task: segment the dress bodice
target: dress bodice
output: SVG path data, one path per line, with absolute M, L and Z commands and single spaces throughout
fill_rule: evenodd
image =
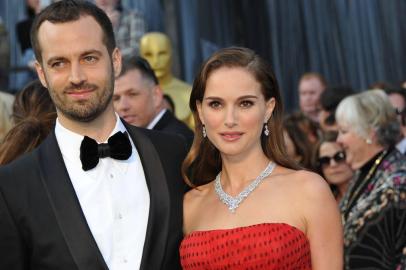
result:
M 180 248 L 181 265 L 184 270 L 196 270 L 200 269 L 215 270 L 222 270 L 231 269 L 235 270 L 250 269 L 264 270 L 281 269 L 311 269 L 310 245 L 306 235 L 300 230 L 294 227 L 284 223 L 262 223 L 254 225 L 229 229 L 225 229 L 202 231 L 195 231 L 185 237 L 182 242 Z

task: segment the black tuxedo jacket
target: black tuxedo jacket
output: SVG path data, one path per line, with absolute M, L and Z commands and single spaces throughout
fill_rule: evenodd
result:
M 0 167 L 0 269 L 9 270 L 97 270 L 108 269 L 91 233 L 68 175 L 53 131 L 39 148 L 6 166 Z M 178 137 L 125 125 L 139 153 L 150 194 L 150 209 L 146 236 L 140 269 L 150 270 L 161 269 L 180 269 L 178 248 L 182 237 L 182 200 L 185 187 L 180 174 L 181 163 L 186 153 L 184 143 Z
M 184 123 L 178 119 L 173 115 L 173 113 L 168 110 L 167 109 L 161 118 L 156 124 L 153 128 L 155 130 L 161 131 L 163 132 L 177 134 L 183 137 L 186 141 L 188 148 L 190 148 L 193 142 L 194 136 L 194 134 L 192 130 Z

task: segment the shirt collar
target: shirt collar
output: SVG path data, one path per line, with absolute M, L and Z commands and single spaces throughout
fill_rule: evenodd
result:
M 71 161 L 80 162 L 80 146 L 84 137 L 84 136 L 76 133 L 70 130 L 65 127 L 60 123 L 59 118 L 56 118 L 55 133 L 58 143 L 60 149 L 63 157 Z M 116 123 L 114 128 L 108 137 L 108 138 L 112 135 L 119 131 L 126 132 L 126 129 L 117 114 L 115 114 L 116 118 Z
M 155 126 L 159 121 L 162 117 L 163 115 L 166 111 L 166 109 L 162 109 L 154 118 L 148 125 L 146 128 L 149 129 L 153 129 Z

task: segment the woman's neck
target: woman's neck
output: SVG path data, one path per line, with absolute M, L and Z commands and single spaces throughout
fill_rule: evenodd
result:
M 270 161 L 262 152 L 262 155 L 258 155 L 254 158 L 235 159 L 231 158 L 222 158 L 222 162 L 221 181 L 222 186 L 225 191 L 230 194 L 237 194 L 246 187 L 248 183 L 252 182 L 255 178 L 259 176 L 264 169 L 266 168 Z

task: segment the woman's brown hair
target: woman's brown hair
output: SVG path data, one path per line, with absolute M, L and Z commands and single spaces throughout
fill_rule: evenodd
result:
M 214 71 L 224 67 L 232 68 L 235 67 L 244 68 L 251 73 L 260 84 L 266 102 L 274 97 L 276 104 L 273 113 L 267 123 L 270 132 L 269 136 L 261 135 L 261 145 L 266 156 L 277 164 L 286 167 L 298 170 L 298 166 L 287 156 L 284 145 L 282 131 L 282 124 L 283 106 L 277 82 L 271 67 L 254 52 L 250 49 L 239 47 L 230 47 L 218 51 L 211 56 L 202 66 L 194 81 L 189 104 L 195 121 L 195 137 L 191 148 L 185 160 L 182 165 L 182 173 L 185 180 L 190 186 L 195 187 L 211 182 L 221 169 L 222 164 L 219 152 L 210 141 L 202 136 L 202 123 L 198 115 L 196 103 L 203 101 L 207 80 Z
M 23 90 L 17 93 L 13 106 L 13 113 L 12 117 L 15 125 L 6 135 L 0 146 L 0 164 L 7 164 L 23 154 L 31 151 L 39 145 L 47 136 L 54 125 L 56 117 L 56 110 L 47 89 L 37 80 L 27 85 Z

